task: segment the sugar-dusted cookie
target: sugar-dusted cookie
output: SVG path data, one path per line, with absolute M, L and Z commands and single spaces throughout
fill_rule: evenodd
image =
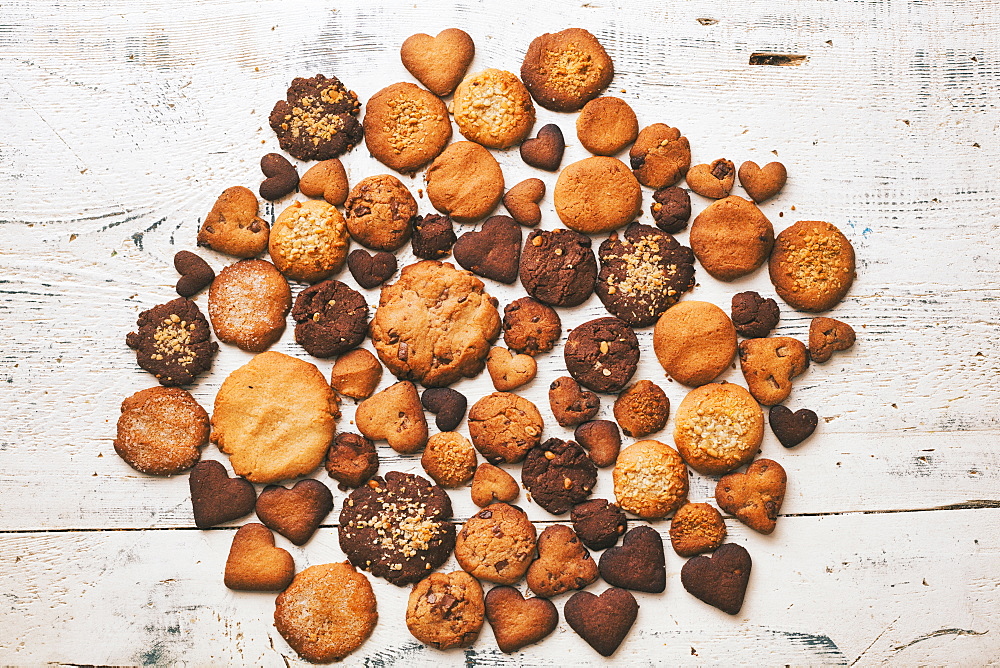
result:
M 855 279 L 855 253 L 851 243 L 835 225 L 821 221 L 800 221 L 780 233 L 776 239 L 769 265 L 770 278 L 779 296 L 787 303 L 797 309 L 809 312 L 821 312 L 831 309 L 845 297 Z
M 405 174 L 415 172 L 435 158 L 447 145 L 452 135 L 451 123 L 444 103 L 435 95 L 411 83 L 394 83 L 376 93 L 368 100 L 363 124 L 366 145 L 373 157 L 392 169 Z
M 639 345 L 634 332 L 619 318 L 606 317 L 589 321 L 578 326 L 569 333 L 564 349 L 564 359 L 571 376 L 581 384 L 597 392 L 616 393 L 625 387 L 636 371 L 639 357 Z
M 223 269 L 213 282 L 209 292 L 208 311 L 216 336 L 223 342 L 232 344 L 250 352 L 263 352 L 281 337 L 286 325 L 286 317 L 291 307 L 291 292 L 287 281 L 269 261 L 248 258 Z
M 197 241 L 199 246 L 206 246 L 223 253 L 237 257 L 246 258 L 257 256 L 267 248 L 269 233 L 269 224 L 258 216 L 259 206 L 258 200 L 252 191 L 242 186 L 235 186 L 225 190 L 216 201 L 211 210 L 206 216 L 198 234 Z
M 520 462 L 529 450 L 539 444 L 543 426 L 542 418 L 534 404 L 525 398 L 506 392 L 494 392 L 478 400 L 469 411 L 468 424 L 470 435 L 475 446 L 489 462 L 495 464 Z
M 269 124 L 278 137 L 281 148 L 297 159 L 305 161 L 336 158 L 360 143 L 363 137 L 363 129 L 356 117 L 361 109 L 357 95 L 345 87 L 339 79 L 318 74 L 310 78 L 296 77 L 287 90 L 287 99 L 278 101 L 270 113 Z
M 669 515 L 686 502 L 688 491 L 688 474 L 685 464 L 676 450 L 661 442 L 653 440 L 637 441 L 622 450 L 616 462 L 613 474 L 615 496 L 619 507 L 644 519 L 660 519 Z
M 471 646 L 478 637 L 484 622 L 485 613 L 482 587 L 477 580 L 462 570 L 449 573 L 433 573 L 415 585 L 409 596 L 406 614 L 406 625 L 412 635 L 421 642 L 440 650 Z
M 411 193 L 400 180 L 389 174 L 369 176 L 355 184 L 345 202 L 346 224 L 352 238 L 368 248 L 383 251 L 393 251 L 403 246 L 410 237 L 413 219 L 417 213 L 417 205 Z
M 525 574 L 535 554 L 536 544 L 536 529 L 523 510 L 505 503 L 494 503 L 475 514 L 465 523 L 455 542 L 455 557 L 463 569 L 478 579 L 501 584 L 514 584 Z
M 295 201 L 284 209 L 275 221 L 269 237 L 269 254 L 276 268 L 290 280 L 314 283 L 329 277 L 341 269 L 345 262 L 349 242 L 347 226 L 342 215 L 334 206 L 322 200 Z
M 737 196 L 728 196 L 713 203 L 699 214 L 691 224 L 689 240 L 695 255 L 708 273 L 721 281 L 731 281 L 751 273 L 767 261 L 774 242 L 774 234 L 772 224 L 754 203 Z
M 209 324 L 195 302 L 184 298 L 178 298 L 142 312 L 137 319 L 137 331 L 127 334 L 126 344 L 136 351 L 137 364 L 155 376 L 161 385 L 169 387 L 190 384 L 196 377 L 210 368 L 214 357 L 218 351 L 218 344 L 210 340 Z
M 466 141 L 459 141 L 448 146 L 433 162 L 426 172 L 427 194 L 432 206 L 459 223 L 473 223 L 487 216 L 498 206 L 504 191 L 504 176 L 499 164 L 490 152 L 481 145 Z
M 737 348 L 736 331 L 732 322 L 722 309 L 708 302 L 685 300 L 669 308 L 658 320 L 653 335 L 653 345 L 656 356 L 668 375 L 684 385 L 698 386 L 712 381 L 731 365 Z
M 295 339 L 309 354 L 319 358 L 326 358 L 342 354 L 354 348 L 363 342 L 367 333 L 369 308 L 363 296 L 342 282 L 330 279 L 312 286 L 299 293 L 292 311 L 292 317 L 296 322 Z
M 520 277 L 522 285 L 528 294 L 544 304 L 561 307 L 577 306 L 587 300 L 593 292 L 598 272 L 597 262 L 591 246 L 593 241 L 586 235 L 570 230 L 558 228 L 553 230 L 534 230 L 527 236 L 520 263 Z
M 546 33 L 532 40 L 525 55 L 521 68 L 521 76 L 536 101 L 545 108 L 555 111 L 577 111 L 610 84 L 614 74 L 613 62 L 602 45 L 593 34 L 583 28 L 569 28 L 556 33 Z
M 641 190 L 639 183 L 625 164 L 613 157 L 593 156 L 568 165 L 560 172 L 553 194 L 554 206 L 559 217 L 566 226 L 579 232 L 594 234 L 612 231 L 634 220 L 641 209 Z
M 535 121 L 535 111 L 528 91 L 516 75 L 506 71 L 491 68 L 481 72 L 469 75 L 455 89 L 453 104 L 454 119 L 462 135 L 468 139 L 488 148 L 505 149 L 519 143 L 528 135 Z
M 763 413 L 754 398 L 741 386 L 730 383 L 704 385 L 688 393 L 678 408 L 675 417 L 674 440 L 680 454 L 693 469 L 705 475 L 717 475 L 731 471 L 749 462 L 757 452 L 763 437 Z
M 154 387 L 137 392 L 123 401 L 117 425 L 117 436 L 114 442 L 115 451 L 133 468 L 143 473 L 158 475 L 174 475 L 190 468 L 200 459 L 200 449 L 208 442 L 209 424 L 207 413 L 186 390 L 170 387 Z

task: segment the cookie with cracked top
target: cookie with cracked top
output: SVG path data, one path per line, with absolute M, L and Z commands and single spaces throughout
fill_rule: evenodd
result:
M 653 194 L 653 203 L 650 210 L 657 227 L 668 233 L 674 234 L 683 230 L 687 225 L 691 215 L 691 205 L 690 196 L 685 189 L 675 186 L 669 186 L 656 190 Z
M 777 325 L 780 315 L 778 305 L 774 299 L 762 297 L 759 293 L 752 291 L 746 291 L 733 295 L 732 300 L 732 320 L 738 334 L 747 338 L 755 338 L 766 337 Z
M 573 378 L 586 387 L 597 392 L 616 393 L 623 389 L 636 371 L 639 357 L 638 341 L 634 333 L 622 320 L 612 317 L 605 317 L 586 322 L 571 331 L 564 346 L 564 357 L 567 368 Z
M 669 533 L 672 547 L 679 556 L 690 557 L 700 553 L 714 551 L 724 542 L 727 532 L 723 518 L 717 509 L 706 503 L 687 503 L 677 510 L 672 518 Z
M 658 189 L 673 185 L 686 175 L 691 163 L 691 154 L 689 140 L 680 134 L 679 130 L 662 123 L 656 123 L 641 130 L 629 153 L 631 167 L 638 182 L 648 187 Z
M 521 68 L 521 76 L 534 99 L 545 108 L 555 111 L 575 111 L 580 109 L 610 84 L 614 74 L 613 62 L 602 45 L 593 34 L 583 28 L 569 28 L 556 33 L 546 33 L 532 40 L 525 55 Z
M 529 297 L 521 297 L 505 307 L 503 321 L 504 341 L 511 350 L 532 356 L 551 351 L 561 335 L 561 321 L 556 311 L 549 306 Z
M 295 339 L 309 354 L 319 358 L 326 358 L 342 354 L 354 348 L 363 342 L 367 333 L 369 308 L 363 296 L 342 282 L 335 280 L 326 280 L 299 293 L 292 310 L 292 317 L 296 322 Z
M 138 330 L 127 335 L 126 344 L 135 351 L 139 366 L 154 375 L 161 385 L 169 387 L 189 384 L 200 374 L 210 369 L 214 357 L 218 351 L 218 344 L 210 340 L 210 331 L 208 322 L 194 301 L 184 298 L 178 298 L 142 312 L 137 319 Z
M 522 468 L 522 482 L 527 490 L 532 494 L 532 499 L 550 513 L 557 515 L 563 514 L 591 495 L 597 480 L 597 468 L 584 449 L 573 441 L 566 441 L 556 438 L 551 438 L 528 452 Z
M 363 139 L 363 129 L 356 117 L 361 109 L 356 93 L 348 90 L 338 78 L 319 74 L 310 78 L 295 77 L 287 91 L 286 100 L 278 100 L 269 117 L 269 124 L 277 135 L 281 148 L 300 161 L 325 160 L 338 157 L 358 144 Z
M 417 203 L 405 185 L 392 175 L 383 174 L 368 177 L 358 182 L 351 190 L 345 204 L 346 224 L 352 238 L 368 248 L 381 251 L 396 251 L 409 240 L 412 230 L 412 221 L 417 213 Z
M 539 301 L 552 306 L 571 307 L 583 303 L 593 292 L 598 271 L 591 240 L 588 236 L 571 230 L 558 228 L 554 230 L 533 230 L 528 236 L 521 255 L 520 276 L 522 285 L 529 294 Z
M 411 174 L 430 162 L 445 148 L 452 136 L 452 127 L 446 107 L 439 97 L 407 81 L 393 84 L 377 92 L 368 100 L 363 124 L 366 145 L 373 157 L 392 169 L 402 173 Z
M 478 400 L 469 411 L 468 422 L 469 432 L 475 446 L 491 464 L 520 462 L 530 449 L 538 445 L 542 431 L 543 423 L 541 416 L 533 403 L 523 397 L 507 392 L 494 392 Z

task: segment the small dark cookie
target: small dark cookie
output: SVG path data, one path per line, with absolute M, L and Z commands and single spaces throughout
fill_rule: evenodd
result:
M 503 321 L 504 341 L 508 348 L 516 352 L 533 356 L 551 351 L 561 335 L 561 320 L 554 309 L 530 297 L 521 297 L 505 307 Z
M 616 393 L 622 390 L 634 374 L 638 365 L 639 353 L 638 341 L 633 331 L 619 318 L 605 317 L 586 322 L 572 330 L 565 343 L 564 356 L 568 371 L 579 383 L 597 392 Z
M 747 338 L 754 338 L 767 337 L 777 324 L 779 320 L 779 308 L 775 300 L 770 298 L 765 299 L 759 293 L 752 291 L 747 291 L 735 294 L 732 298 L 732 320 L 737 332 Z
M 356 249 L 348 255 L 347 262 L 351 274 L 362 288 L 372 289 L 384 283 L 397 271 L 397 261 L 395 255 L 384 251 L 380 251 L 372 254 L 363 249 Z
M 653 325 L 668 308 L 678 302 L 683 293 L 694 287 L 694 255 L 690 248 L 681 245 L 670 235 L 654 227 L 632 222 L 621 236 L 615 233 L 602 243 L 598 254 L 601 266 L 596 287 L 597 294 L 609 312 L 633 326 L 642 327 Z
M 592 294 L 597 276 L 597 263 L 591 247 L 591 239 L 586 235 L 566 229 L 549 230 L 534 230 L 529 235 L 523 248 L 520 269 L 521 283 L 529 295 L 542 302 L 553 306 L 566 307 L 576 306 L 584 302 Z
M 522 482 L 537 503 L 552 514 L 559 515 L 565 513 L 590 495 L 597 481 L 597 468 L 582 447 L 572 441 L 566 441 L 556 438 L 551 438 L 528 452 L 522 468 Z
M 356 117 L 361 109 L 356 93 L 350 91 L 335 77 L 328 78 L 321 74 L 311 78 L 296 77 L 287 91 L 287 100 L 280 100 L 275 104 L 268 121 L 278 137 L 281 148 L 299 160 L 325 160 L 338 157 L 358 144 L 363 138 L 363 129 Z
M 775 405 L 770 408 L 769 415 L 769 421 L 772 431 L 784 447 L 789 448 L 794 447 L 806 439 L 814 432 L 818 425 L 818 416 L 814 411 L 804 408 L 794 412 L 782 405 Z
M 521 250 L 521 226 L 509 216 L 497 215 L 486 220 L 479 231 L 465 232 L 454 245 L 453 252 L 455 260 L 464 268 L 480 276 L 508 284 L 514 283 L 517 279 Z
M 139 366 L 154 375 L 163 386 L 176 386 L 189 384 L 200 374 L 208 370 L 218 349 L 218 344 L 210 340 L 210 331 L 208 322 L 195 303 L 185 298 L 178 298 L 164 304 L 158 305 L 140 314 L 137 320 L 138 331 L 127 334 L 126 342 L 129 347 L 135 350 Z
M 615 464 L 621 448 L 621 433 L 617 422 L 606 420 L 592 420 L 579 425 L 574 432 L 574 439 L 587 450 L 591 458 L 600 469 Z
M 627 518 L 625 514 L 617 505 L 610 503 L 604 499 L 592 499 L 573 507 L 571 515 L 574 530 L 587 547 L 594 550 L 600 550 L 612 547 L 627 530 Z
M 586 591 L 577 592 L 565 604 L 564 615 L 570 627 L 598 652 L 607 658 L 614 654 L 629 632 L 637 617 L 639 606 L 631 592 L 618 588 L 609 588 L 599 596 Z
M 359 487 L 375 475 L 379 467 L 379 459 L 374 443 L 370 440 L 358 434 L 347 432 L 342 432 L 336 436 L 327 453 L 325 463 L 325 467 L 329 475 L 340 483 L 341 489 Z
M 682 188 L 675 186 L 669 186 L 655 191 L 653 195 L 654 202 L 651 206 L 651 212 L 657 227 L 666 232 L 673 234 L 686 228 L 691 215 L 691 203 L 689 193 Z
M 254 510 L 257 497 L 256 490 L 253 484 L 241 477 L 230 478 L 224 465 L 217 460 L 203 460 L 193 467 L 189 476 L 189 484 L 195 525 L 200 529 L 205 529 L 246 516 Z
M 436 427 L 443 432 L 454 431 L 464 416 L 467 408 L 467 398 L 456 390 L 449 388 L 432 388 L 424 391 L 421 397 L 421 404 L 427 410 L 436 415 Z
M 207 262 L 199 256 L 189 251 L 183 250 L 175 254 L 173 262 L 176 270 L 181 276 L 176 285 L 176 291 L 183 297 L 190 298 L 209 285 L 214 280 L 215 272 Z
M 298 296 L 292 310 L 292 317 L 297 323 L 295 330 L 295 339 L 309 354 L 319 358 L 326 358 L 341 354 L 359 345 L 365 338 L 368 326 L 369 308 L 363 296 L 342 282 L 335 280 L 326 280 L 302 291 Z
M 621 546 L 608 548 L 600 557 L 599 566 L 601 576 L 607 583 L 621 588 L 652 593 L 659 593 L 665 591 L 666 581 L 665 556 L 662 539 L 656 530 L 645 524 L 632 529 L 625 535 Z
M 686 562 L 681 571 L 681 581 L 684 588 L 695 597 L 731 615 L 738 614 L 742 606 L 752 567 L 752 560 L 747 550 L 738 544 L 728 543 L 718 548 L 712 556 L 697 556 Z
M 420 580 L 447 560 L 455 546 L 455 526 L 450 520 L 452 509 L 447 493 L 421 476 L 391 471 L 384 478 L 376 477 L 352 493 L 345 502 L 339 518 L 340 545 L 352 564 L 399 586 Z
M 299 183 L 299 176 L 295 167 L 282 155 L 275 153 L 268 153 L 260 160 L 260 167 L 265 179 L 259 187 L 259 193 L 264 200 L 275 201 L 295 191 Z
M 528 165 L 548 171 L 557 171 L 562 161 L 565 148 L 564 136 L 558 125 L 548 124 L 539 129 L 535 138 L 527 139 L 521 144 L 519 149 L 522 160 Z
M 428 214 L 414 219 L 411 244 L 414 255 L 420 258 L 430 260 L 438 260 L 448 255 L 457 240 L 451 219 L 446 216 L 435 214 Z

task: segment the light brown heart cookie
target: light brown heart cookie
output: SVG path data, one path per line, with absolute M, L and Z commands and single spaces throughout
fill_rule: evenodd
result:
M 854 345 L 856 338 L 855 332 L 851 326 L 841 321 L 830 318 L 818 317 L 811 321 L 809 334 L 808 345 L 811 360 L 821 363 L 828 361 L 834 352 L 847 350 Z
M 333 499 L 329 488 L 320 481 L 312 479 L 299 480 L 291 489 L 276 485 L 267 486 L 259 495 L 256 504 L 256 515 L 269 528 L 288 538 L 294 545 L 303 545 L 308 541 L 333 507 Z
M 434 37 L 424 33 L 415 34 L 407 38 L 401 46 L 400 55 L 403 66 L 430 91 L 441 97 L 451 94 L 464 76 L 475 54 L 475 46 L 471 37 L 465 31 L 455 28 L 449 28 L 440 32 Z
M 786 490 L 787 476 L 782 466 L 773 460 L 759 459 L 752 463 L 745 473 L 732 473 L 720 479 L 716 488 L 716 501 L 722 510 L 731 513 L 739 520 L 759 533 L 770 534 L 774 530 Z
M 538 642 L 553 632 L 558 624 L 558 613 L 556 607 L 548 599 L 533 597 L 526 600 L 517 589 L 507 586 L 493 588 L 485 597 L 485 608 L 486 616 L 492 628 L 499 648 L 502 652 L 510 654 L 528 645 Z
M 776 195 L 785 185 L 787 178 L 786 168 L 779 162 L 770 162 L 762 168 L 752 161 L 746 161 L 740 166 L 738 174 L 740 183 L 749 196 L 756 202 L 760 203 Z
M 280 591 L 286 588 L 294 576 L 294 560 L 288 551 L 275 547 L 274 536 L 267 527 L 259 523 L 250 523 L 240 528 L 235 534 L 225 567 L 224 582 L 227 588 L 239 591 Z
M 223 253 L 243 258 L 256 257 L 267 248 L 269 233 L 268 223 L 258 216 L 259 204 L 257 198 L 251 190 L 241 185 L 226 189 L 219 197 L 206 217 L 199 232 L 197 241 L 199 246 L 206 246 Z
M 769 406 L 782 403 L 789 395 L 792 388 L 792 379 L 804 372 L 808 366 L 809 359 L 806 347 L 798 340 L 788 337 L 770 337 L 744 340 L 739 346 L 740 365 L 750 391 L 756 400 L 764 405 Z
M 504 206 L 515 220 L 521 225 L 532 227 L 538 225 L 541 220 L 541 210 L 538 204 L 546 192 L 544 182 L 536 178 L 529 178 L 513 186 L 503 197 Z
M 349 190 L 349 186 L 345 168 L 339 159 L 334 158 L 317 163 L 307 170 L 299 181 L 300 192 L 308 197 L 322 197 L 330 204 L 336 206 L 342 206 L 346 200 Z
M 363 435 L 372 440 L 386 440 L 393 449 L 404 454 L 411 454 L 420 450 L 426 444 L 428 436 L 428 428 L 416 387 L 409 381 L 401 381 L 373 395 L 359 404 L 355 416 L 356 426 Z
M 735 168 L 732 162 L 721 157 L 710 164 L 699 164 L 690 168 L 686 176 L 687 183 L 691 190 L 700 195 L 715 199 L 721 199 L 729 195 L 735 180 Z
M 479 465 L 474 474 L 471 491 L 471 499 L 478 507 L 484 507 L 497 502 L 511 503 L 518 498 L 520 489 L 515 479 L 506 471 L 487 462 Z
M 529 567 L 526 577 L 527 585 L 536 595 L 549 598 L 573 589 L 582 589 L 597 579 L 599 573 L 597 564 L 571 528 L 565 525 L 557 524 L 546 528 L 538 538 L 538 557 Z
M 494 346 L 491 350 L 487 359 L 487 368 L 495 388 L 499 391 L 509 391 L 517 388 L 531 381 L 536 376 L 537 366 L 533 357 L 525 354 L 513 354 L 508 349 Z

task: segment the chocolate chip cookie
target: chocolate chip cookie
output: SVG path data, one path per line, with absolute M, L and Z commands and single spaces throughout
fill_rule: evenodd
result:
M 416 202 L 405 185 L 392 175 L 385 174 L 368 177 L 357 183 L 352 189 L 345 204 L 346 224 L 352 238 L 368 248 L 383 251 L 393 251 L 403 246 L 410 237 L 413 219 L 417 213 Z
M 561 335 L 561 320 L 554 309 L 530 297 L 521 297 L 505 307 L 503 321 L 504 341 L 508 348 L 519 353 L 533 356 L 551 351 Z
M 169 387 L 189 384 L 199 375 L 209 369 L 218 350 L 218 344 L 210 340 L 210 332 L 208 322 L 194 301 L 183 298 L 178 298 L 142 312 L 137 319 L 138 330 L 127 335 L 125 344 L 135 350 L 139 366 L 154 375 L 161 385 Z
M 597 264 L 591 245 L 591 239 L 586 235 L 566 229 L 534 230 L 528 235 L 521 255 L 520 276 L 522 285 L 529 294 L 539 301 L 553 306 L 570 307 L 583 303 L 593 292 L 598 273 Z
M 369 308 L 363 296 L 342 282 L 335 280 L 327 280 L 310 287 L 299 293 L 292 310 L 292 317 L 296 322 L 295 339 L 309 354 L 319 358 L 326 358 L 341 354 L 357 346 L 364 341 L 368 328 Z
M 504 503 L 495 503 L 488 506 L 469 519 L 459 533 L 455 543 L 455 556 L 462 568 L 476 578 L 500 584 L 514 584 L 525 574 L 535 554 L 536 542 L 536 529 L 521 508 Z
M 573 378 L 586 387 L 597 392 L 616 393 L 622 390 L 634 374 L 638 365 L 639 353 L 638 341 L 633 331 L 619 318 L 607 317 L 589 321 L 573 329 L 567 339 L 564 349 L 564 357 L 568 370 Z
M 295 77 L 287 91 L 287 99 L 276 102 L 268 121 L 278 137 L 281 148 L 297 159 L 305 161 L 336 158 L 357 145 L 363 139 L 363 129 L 356 117 L 360 110 L 360 104 L 356 94 L 345 87 L 339 79 L 318 74 L 310 78 Z
M 464 571 L 457 571 L 450 573 L 433 573 L 415 585 L 409 596 L 406 614 L 406 625 L 412 635 L 421 642 L 440 650 L 471 646 L 478 637 L 484 622 L 484 597 L 482 588 L 477 580 Z
M 597 480 L 597 468 L 584 449 L 573 441 L 566 441 L 556 438 L 551 438 L 528 452 L 522 468 L 522 483 L 531 494 L 533 500 L 549 512 L 560 516 L 590 496 Z
M 541 416 L 533 403 L 517 395 L 506 392 L 495 392 L 480 399 L 474 404 L 469 413 L 468 424 L 470 435 L 475 446 L 491 464 L 520 462 L 529 450 L 539 444 L 543 423 Z

